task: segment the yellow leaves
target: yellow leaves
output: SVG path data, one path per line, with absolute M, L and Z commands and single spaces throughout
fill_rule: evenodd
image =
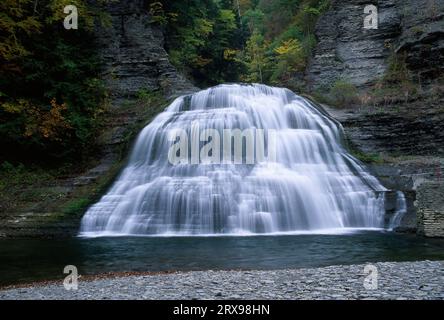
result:
M 29 35 L 40 31 L 41 25 L 37 18 L 28 14 L 25 9 L 25 8 L 33 3 L 29 0 L 2 0 L 0 3 L 0 59 L 6 61 L 10 61 L 28 54 L 28 52 L 18 39 L 18 33 L 22 32 Z M 0 68 L 5 70 L 5 65 Z
M 287 47 L 285 46 L 281 46 L 277 48 L 274 51 L 279 54 L 281 55 L 286 54 L 291 50 Z
M 224 59 L 228 61 L 235 61 L 237 56 L 238 56 L 240 52 L 239 50 L 231 49 L 227 48 L 229 49 L 225 49 L 223 55 Z
M 201 67 L 201 68 L 207 65 L 212 62 L 212 59 L 209 59 L 199 56 L 195 59 L 194 63 L 195 62 L 196 67 Z
M 18 114 L 22 112 L 23 111 L 26 100 L 22 99 L 19 99 L 17 103 L 9 102 L 5 102 L 0 105 L 1 109 L 6 112 L 12 114 Z
M 47 139 L 52 140 L 59 141 L 61 140 L 59 136 L 61 132 L 66 129 L 70 129 L 71 127 L 65 119 L 61 113 L 67 109 L 66 104 L 57 104 L 56 100 L 57 99 L 53 98 L 50 103 L 52 108 L 47 112 L 40 112 L 40 109 L 34 108 L 34 111 L 37 111 L 37 117 L 41 120 L 37 127 L 37 132 Z
M 213 32 L 213 22 L 210 21 L 206 19 L 201 18 L 197 18 L 199 19 L 196 19 L 196 25 L 195 29 L 197 34 L 201 36 L 207 37 L 208 36 Z
M 283 44 L 274 50 L 277 54 L 281 55 L 294 54 L 298 54 L 302 51 L 302 47 L 298 41 L 294 39 L 289 39 L 291 40 L 284 41 Z
M 19 99 L 14 102 L 5 102 L 0 105 L 1 109 L 8 113 L 18 115 L 24 115 L 25 121 L 23 136 L 29 138 L 33 136 L 39 136 L 52 141 L 60 141 L 64 130 L 72 128 L 71 127 L 63 115 L 63 113 L 67 108 L 66 104 L 57 104 L 55 97 L 50 103 L 51 107 L 48 111 L 35 105 L 31 101 L 24 99 Z
M 305 66 L 305 58 L 303 49 L 300 43 L 295 39 L 290 39 L 285 41 L 278 47 L 273 51 L 277 54 L 275 60 L 277 63 L 272 77 L 276 80 L 282 81 L 286 81 L 292 78 L 294 72 L 303 70 Z
M 31 17 L 27 17 L 26 19 L 19 21 L 16 24 L 17 28 L 21 29 L 23 31 L 28 35 L 29 35 L 35 32 L 39 32 L 41 27 L 41 23 L 34 17 L 32 15 Z

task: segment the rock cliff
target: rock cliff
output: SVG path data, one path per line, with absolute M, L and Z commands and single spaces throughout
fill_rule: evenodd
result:
M 432 183 L 428 182 L 420 186 L 417 197 L 418 199 L 417 211 L 418 219 L 418 232 L 419 234 L 431 237 L 444 237 L 444 187 L 442 183 L 434 182 Z
M 133 98 L 141 91 L 162 91 L 167 98 L 177 96 L 195 90 L 192 84 L 176 71 L 169 61 L 168 55 L 164 48 L 164 38 L 161 28 L 151 22 L 146 1 L 142 0 L 130 0 L 126 1 L 111 2 L 102 9 L 111 17 L 111 25 L 98 26 L 96 31 L 99 48 L 103 62 L 103 76 L 114 100 L 120 101 Z
M 377 1 L 365 0 L 349 0 L 343 1 L 333 0 L 328 12 L 319 19 L 316 29 L 316 35 L 318 43 L 306 74 L 307 85 L 311 90 L 326 89 L 338 79 L 344 79 L 359 87 L 369 86 L 382 76 L 387 68 L 387 60 L 392 49 L 397 53 L 405 52 L 407 65 L 420 80 L 426 83 L 443 74 L 444 66 L 444 0 L 381 0 Z M 378 7 L 378 29 L 364 29 L 365 7 L 368 3 Z
M 147 106 L 147 101 L 140 101 L 142 97 L 148 98 L 154 95 L 165 97 L 165 101 L 184 94 L 198 90 L 185 77 L 181 75 L 169 61 L 169 57 L 164 47 L 164 37 L 161 27 L 152 23 L 149 13 L 147 1 L 142 0 L 113 1 L 103 6 L 103 10 L 110 18 L 110 23 L 98 24 L 95 31 L 98 50 L 102 60 L 102 77 L 110 95 L 110 106 L 102 135 L 99 139 L 104 154 L 99 165 L 86 174 L 86 178 L 102 174 L 120 155 L 121 146 L 127 143 L 129 133 L 135 131 L 134 124 L 143 123 L 154 116 L 159 110 L 158 100 L 155 105 Z
M 415 81 L 421 85 L 422 91 L 413 99 L 400 98 L 380 107 L 352 105 L 341 110 L 329 109 L 330 114 L 341 122 L 352 148 L 363 154 L 375 156 L 377 162 L 370 166 L 373 172 L 388 189 L 404 191 L 408 206 L 408 213 L 404 218 L 401 226 L 403 230 L 412 230 L 424 224 L 424 215 L 418 214 L 418 222 L 416 213 L 427 212 L 427 203 L 416 197 L 417 190 L 427 190 L 427 183 L 440 181 L 441 173 L 444 169 L 444 95 L 443 85 L 434 80 L 444 75 L 444 0 L 348 0 L 344 1 L 332 0 L 330 10 L 319 19 L 316 29 L 318 44 L 306 72 L 307 87 L 313 91 L 326 91 L 339 79 L 344 80 L 356 86 L 363 92 L 377 82 L 384 74 L 388 67 L 389 56 L 394 53 L 404 56 L 407 67 L 413 76 Z M 378 29 L 364 29 L 365 5 L 374 4 L 378 9 Z M 392 210 L 394 201 L 388 200 L 388 211 Z M 441 234 L 435 230 L 433 234 Z

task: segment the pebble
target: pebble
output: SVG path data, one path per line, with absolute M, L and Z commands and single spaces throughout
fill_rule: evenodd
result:
M 401 299 L 435 299 L 444 300 L 444 261 L 421 261 L 417 262 L 390 262 L 374 263 L 378 271 L 377 288 L 367 289 L 363 282 L 369 275 L 364 272 L 365 265 L 335 266 L 320 268 L 276 270 L 224 271 L 198 271 L 148 275 L 102 278 L 91 280 L 79 280 L 78 290 L 65 291 L 63 282 L 0 290 L 0 300 L 35 299 L 43 300 L 54 299 L 95 299 L 172 299 L 176 300 L 205 299 L 244 299 L 248 300 L 265 299 L 318 299 L 325 300 L 348 299 L 363 299 L 367 300 L 382 299 L 394 300 Z

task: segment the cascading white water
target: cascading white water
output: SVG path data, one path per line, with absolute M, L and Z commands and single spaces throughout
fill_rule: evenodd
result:
M 367 173 L 361 164 L 344 150 L 341 144 L 342 128 L 310 101 L 294 94 L 290 90 L 259 85 L 233 85 L 219 86 L 178 98 L 140 133 L 127 166 L 107 194 L 97 203 L 89 208 L 82 220 L 81 235 L 88 236 L 123 235 L 180 235 L 237 234 L 295 232 L 320 232 L 331 229 L 362 228 L 382 228 L 384 219 L 384 196 L 379 193 L 386 190 L 374 177 Z M 168 153 L 174 141 L 168 141 L 168 133 L 175 129 L 185 129 L 189 134 L 196 123 L 203 129 L 274 129 L 276 133 L 276 159 L 249 164 L 224 163 L 220 164 L 172 164 L 168 159 Z
M 407 204 L 404 192 L 398 191 L 396 193 L 396 203 L 395 212 L 389 223 L 389 230 L 392 230 L 400 226 L 403 218 L 406 215 L 407 211 Z

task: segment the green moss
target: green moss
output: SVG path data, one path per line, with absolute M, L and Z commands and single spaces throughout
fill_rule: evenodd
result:
M 364 152 L 361 150 L 348 139 L 346 139 L 345 144 L 345 146 L 348 152 L 353 156 L 362 162 L 368 164 L 380 164 L 388 162 L 385 155 L 378 153 L 368 153 Z
M 338 107 L 343 107 L 358 103 L 359 101 L 358 91 L 356 87 L 352 84 L 346 80 L 340 79 L 335 82 L 331 88 L 329 93 L 329 97 L 331 100 L 332 104 Z
M 348 81 L 344 79 L 339 79 L 329 86 L 319 89 L 312 93 L 313 96 L 317 102 L 330 105 L 335 107 L 342 108 L 355 105 L 360 103 L 358 88 Z
M 80 199 L 75 199 L 68 202 L 64 208 L 62 210 L 63 214 L 71 215 L 75 214 L 78 215 L 84 212 L 89 205 L 91 201 L 87 198 L 78 198 Z
M 381 164 L 386 162 L 382 156 L 380 155 L 382 154 L 374 153 L 365 153 L 361 151 L 356 151 L 355 149 L 352 153 L 353 156 L 363 162 L 369 164 Z
M 317 90 L 311 94 L 313 98 L 317 103 L 324 104 L 331 104 L 331 101 L 327 95 L 321 90 Z

